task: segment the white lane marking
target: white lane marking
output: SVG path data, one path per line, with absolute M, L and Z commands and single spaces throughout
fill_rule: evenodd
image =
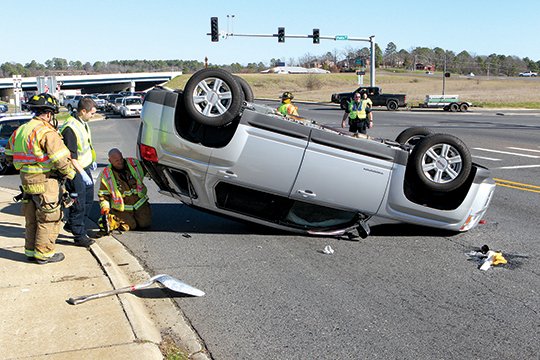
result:
M 530 165 L 512 166 L 500 167 L 490 168 L 493 169 L 498 169 L 496 170 L 505 169 L 516 169 L 531 168 L 535 168 L 540 167 L 540 163 L 539 165 Z
M 495 161 L 501 161 L 501 159 L 493 158 L 486 157 L 473 155 L 471 156 L 478 159 L 486 160 Z
M 516 147 L 508 147 L 508 149 L 517 150 L 527 151 L 540 153 L 540 150 L 529 149 Z
M 497 150 L 481 148 L 474 148 L 472 149 L 477 150 L 491 152 L 505 154 L 518 156 L 530 158 L 536 158 L 534 159 L 540 158 L 540 156 L 525 154 Z

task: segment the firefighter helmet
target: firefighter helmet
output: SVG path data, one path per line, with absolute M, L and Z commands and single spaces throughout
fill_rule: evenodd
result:
M 33 96 L 27 101 L 25 105 L 31 110 L 38 112 L 50 111 L 55 114 L 59 114 L 59 106 L 58 102 L 55 97 L 47 93 L 41 93 Z
M 292 93 L 287 91 L 283 93 L 281 97 L 282 100 L 289 99 L 291 99 L 291 101 L 294 97 Z

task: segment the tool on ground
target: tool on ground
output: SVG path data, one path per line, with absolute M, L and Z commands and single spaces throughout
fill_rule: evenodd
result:
M 189 285 L 177 279 L 165 274 L 160 274 L 151 278 L 146 282 L 104 292 L 67 299 L 68 304 L 76 305 L 90 300 L 118 294 L 125 293 L 148 288 L 157 282 L 159 284 L 163 287 L 179 293 L 182 293 L 194 296 L 202 296 L 206 294 L 204 292 Z

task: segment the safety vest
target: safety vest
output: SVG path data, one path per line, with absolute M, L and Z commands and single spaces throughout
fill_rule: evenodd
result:
M 367 104 L 371 103 L 367 100 L 362 100 L 358 103 L 353 100 L 348 104 L 349 116 L 348 114 L 349 119 L 354 120 L 359 119 L 357 120 L 362 120 L 366 119 L 367 115 L 366 114 L 366 110 Z
M 22 173 L 35 174 L 44 174 L 50 172 L 54 167 L 55 162 L 64 157 L 69 157 L 69 150 L 64 146 L 55 153 L 51 154 L 47 154 L 40 146 L 41 139 L 49 132 L 56 132 L 55 128 L 47 122 L 34 118 L 29 122 L 22 125 L 12 134 L 9 140 L 10 144 L 9 149 L 6 149 L 6 155 L 13 156 L 13 166 Z
M 278 108 L 278 112 L 279 112 L 284 115 L 294 115 L 298 116 L 297 107 L 290 103 L 282 103 Z
M 72 116 L 70 116 L 62 126 L 60 130 L 61 134 L 67 127 L 71 128 L 74 132 L 76 136 L 77 140 L 77 160 L 83 168 L 85 168 L 90 165 L 96 158 L 95 153 L 92 146 L 91 137 L 91 133 L 87 123 Z
M 120 191 L 112 170 L 112 165 L 107 166 L 102 173 L 102 181 L 106 186 L 108 194 L 110 194 L 112 203 L 112 208 L 121 211 L 131 211 L 136 210 L 145 203 L 148 199 L 146 186 L 143 183 L 144 173 L 141 165 L 139 161 L 133 158 L 125 158 L 127 164 L 130 172 L 136 181 L 136 188 L 127 190 L 122 193 Z M 125 205 L 123 198 L 134 194 L 138 195 L 140 199 L 134 205 Z M 98 195 L 105 195 L 106 192 L 98 191 Z

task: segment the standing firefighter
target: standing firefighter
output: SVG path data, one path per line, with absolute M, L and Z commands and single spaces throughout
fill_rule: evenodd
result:
M 25 255 L 31 260 L 35 259 L 39 264 L 44 264 L 62 261 L 65 256 L 61 253 L 55 253 L 55 242 L 59 234 L 62 215 L 61 204 L 61 195 L 59 179 L 74 179 L 75 171 L 70 160 L 70 154 L 57 131 L 57 121 L 55 117 L 59 110 L 58 102 L 54 97 L 45 93 L 33 96 L 25 105 L 35 113 L 35 117 L 27 123 L 20 126 L 10 137 L 5 154 L 10 156 L 16 169 L 20 171 L 20 176 L 24 195 L 22 208 L 25 216 Z
M 288 115 L 299 116 L 298 111 L 298 107 L 292 104 L 291 101 L 294 97 L 292 93 L 287 91 L 282 94 L 281 98 L 282 102 L 280 106 L 279 106 L 277 110 L 283 115 Z
M 148 202 L 147 189 L 143 182 L 145 171 L 141 163 L 136 159 L 130 157 L 124 158 L 120 150 L 115 147 L 108 152 L 110 165 L 104 168 L 100 175 L 100 186 L 98 191 L 101 213 L 114 221 L 114 226 L 110 226 L 110 230 L 119 229 L 124 231 L 131 230 L 138 228 L 145 228 L 151 226 L 151 208 Z

